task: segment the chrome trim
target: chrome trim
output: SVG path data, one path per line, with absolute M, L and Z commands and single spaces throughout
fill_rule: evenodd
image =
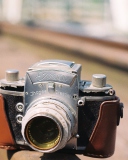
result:
M 0 93 L 3 94 L 11 95 L 18 96 L 24 96 L 24 92 L 13 91 L 5 90 L 0 89 Z
M 91 96 L 85 96 L 85 100 L 88 101 L 101 101 L 114 100 L 115 98 L 115 96 L 104 96 L 100 97 L 100 96 L 95 97 Z M 86 103 L 86 102 L 85 101 L 85 103 Z

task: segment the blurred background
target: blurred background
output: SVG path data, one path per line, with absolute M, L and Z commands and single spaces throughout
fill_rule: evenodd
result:
M 82 79 L 86 79 L 91 80 L 92 74 L 97 73 L 102 73 L 107 75 L 107 83 L 111 84 L 116 91 L 117 96 L 119 96 L 125 107 L 124 110 L 124 117 L 121 121 L 121 125 L 117 127 L 117 138 L 115 152 L 114 156 L 108 158 L 111 160 L 115 160 L 119 159 L 124 160 L 128 160 L 128 129 L 127 125 L 128 117 L 128 99 L 127 101 L 128 93 L 128 0 L 53 0 L 0 0 L 0 73 L 0 78 L 4 78 L 5 74 L 5 70 L 12 68 L 20 70 L 20 76 L 23 77 L 28 68 L 34 63 L 42 59 L 61 59 L 70 60 L 82 64 Z M 9 159 L 7 154 L 4 150 L 0 150 L 0 156 L 4 160 Z M 76 155 L 80 160 L 86 159 L 90 160 L 92 158 L 85 157 L 81 155 Z M 40 159 L 38 156 L 36 160 Z M 12 156 L 12 160 L 14 160 Z
M 128 5 L 128 1 L 126 0 L 78 0 L 80 1 L 74 0 L 20 0 L 0 0 L 0 20 L 3 21 L 7 21 L 14 24 L 16 23 L 20 23 L 39 26 L 53 28 L 51 29 L 59 30 L 69 32 L 74 32 L 72 33 L 78 32 L 75 34 L 81 34 L 81 31 L 84 34 L 99 35 L 99 34 L 103 35 L 108 34 L 123 33 L 127 34 L 128 32 L 128 11 L 127 7 Z M 107 28 L 106 29 L 105 31 L 103 27 Z

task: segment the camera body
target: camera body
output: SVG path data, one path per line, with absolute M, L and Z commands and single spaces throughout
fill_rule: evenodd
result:
M 111 85 L 106 84 L 106 76 L 102 74 L 94 74 L 92 77 L 92 81 L 81 80 L 81 65 L 73 62 L 61 60 L 45 60 L 37 63 L 30 67 L 26 73 L 26 77 L 22 79 L 18 79 L 18 70 L 10 70 L 6 71 L 6 78 L 0 81 L 0 91 L 1 95 L 0 98 L 1 114 L 3 115 L 0 119 L 3 122 L 0 126 L 0 134 L 2 138 L 0 138 L 0 147 L 7 149 L 26 149 L 26 148 L 46 153 L 50 153 L 56 151 L 70 153 L 78 153 L 94 157 L 110 157 L 114 152 L 116 132 L 116 126 L 119 125 L 119 121 L 122 116 L 123 105 L 119 102 L 119 98 L 115 96 L 115 91 L 113 90 Z M 4 135 L 4 130 L 8 135 Z

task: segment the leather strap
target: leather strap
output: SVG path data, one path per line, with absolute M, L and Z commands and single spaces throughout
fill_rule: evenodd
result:
M 8 120 L 6 114 L 4 103 L 4 100 L 2 95 L 0 95 L 0 148 L 7 149 L 15 149 L 15 142 L 12 135 L 8 122 Z
M 98 157 L 102 158 L 109 157 L 114 154 L 115 147 L 116 131 L 118 118 L 119 112 L 119 100 L 117 97 L 116 100 L 106 101 L 101 104 L 100 108 L 99 117 L 92 134 L 90 138 L 89 143 L 86 149 L 85 150 L 84 155 L 94 157 Z

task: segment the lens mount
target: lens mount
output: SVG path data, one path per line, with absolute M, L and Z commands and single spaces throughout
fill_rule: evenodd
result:
M 43 100 L 43 101 L 36 103 L 30 107 L 23 118 L 22 123 L 22 133 L 23 137 L 29 146 L 33 149 L 41 152 L 46 153 L 54 152 L 64 147 L 69 139 L 71 138 L 72 132 L 72 128 L 74 127 L 75 123 L 74 118 L 72 114 L 68 114 L 70 113 L 70 110 L 68 111 L 67 107 L 63 104 L 54 100 Z

